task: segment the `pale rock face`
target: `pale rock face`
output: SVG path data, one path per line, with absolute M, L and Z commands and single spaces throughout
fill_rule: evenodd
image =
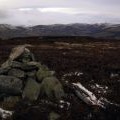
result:
M 10 52 L 9 58 L 10 60 L 14 60 L 21 56 L 23 53 L 30 53 L 29 49 L 25 48 L 27 47 L 31 47 L 31 45 L 26 44 L 24 45 L 20 45 L 12 49 L 11 54 Z

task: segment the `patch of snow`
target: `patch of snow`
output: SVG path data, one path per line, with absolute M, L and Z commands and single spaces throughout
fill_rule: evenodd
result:
M 64 108 L 64 105 L 61 105 L 58 107 L 63 108 Z
M 0 109 L 0 116 L 4 119 L 8 118 L 8 117 L 12 116 L 13 112 L 14 111 L 10 111 L 4 110 L 1 108 Z
M 113 103 L 109 101 L 105 98 L 102 97 L 98 100 L 105 102 L 103 103 L 114 105 L 120 107 L 120 105 L 115 103 Z
M 98 100 L 94 94 L 88 90 L 80 83 L 72 83 L 75 88 L 75 91 L 78 97 L 84 101 L 86 103 L 90 105 L 95 105 L 99 106 L 103 108 L 106 108 L 104 107 L 104 103 L 103 103 L 99 100 Z
M 74 71 L 76 72 L 71 72 L 67 73 L 62 76 L 62 80 L 65 80 L 65 77 L 78 76 L 79 78 L 82 74 L 83 76 L 83 73 L 78 71 Z
M 108 86 L 98 85 L 100 84 L 93 84 L 95 85 L 90 85 L 91 88 L 97 91 L 98 94 L 103 93 L 105 94 L 106 92 L 107 94 Z
M 67 110 L 70 106 L 70 103 L 66 101 L 62 100 L 60 100 L 59 103 L 60 103 L 59 107 L 62 108 L 66 108 Z
M 110 78 L 118 77 L 120 75 L 117 73 L 111 73 L 110 76 Z

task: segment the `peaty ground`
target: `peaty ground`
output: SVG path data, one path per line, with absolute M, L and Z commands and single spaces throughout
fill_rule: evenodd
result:
M 103 97 L 104 97 L 111 102 L 118 104 L 120 104 L 120 41 L 113 40 L 91 39 L 93 38 L 71 37 L 64 37 L 66 38 L 60 37 L 55 38 L 53 37 L 46 37 L 44 38 L 33 37 L 29 38 L 19 38 L 7 40 L 1 40 L 0 43 L 0 63 L 2 63 L 7 59 L 10 52 L 13 47 L 17 45 L 24 44 L 28 43 L 33 45 L 34 46 L 30 48 L 31 52 L 33 52 L 35 56 L 37 61 L 39 61 L 43 64 L 47 65 L 50 69 L 55 71 L 56 72 L 56 76 L 62 81 L 75 82 L 81 82 L 84 86 L 95 94 L 98 98 Z M 104 120 L 105 118 L 110 119 L 115 119 L 115 120 L 119 119 L 119 116 L 115 118 L 117 112 L 118 115 L 120 112 L 119 110 L 116 110 L 115 114 L 111 117 L 110 116 L 109 118 L 109 113 L 103 113 L 100 112 L 92 118 L 90 118 L 90 114 L 86 114 L 90 111 L 91 108 L 90 108 L 85 105 L 81 101 L 79 102 L 78 98 L 76 98 L 71 100 L 72 107 L 68 118 L 65 118 L 65 116 L 63 113 L 63 118 L 66 119 L 76 120 L 83 119 L 87 120 L 88 119 L 97 119 Z M 107 114 L 108 117 L 106 117 L 106 114 Z

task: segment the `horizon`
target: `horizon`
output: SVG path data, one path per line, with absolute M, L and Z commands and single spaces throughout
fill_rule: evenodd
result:
M 106 25 L 110 26 L 114 25 L 112 26 L 116 25 L 120 25 L 120 23 L 67 23 L 53 24 L 43 24 L 29 25 L 20 25 L 6 24 L 3 23 L 2 25 L 0 22 L 0 26 L 3 25 L 7 26 L 10 27 L 8 26 L 19 27 L 28 27 L 41 26 L 52 26 L 56 25 L 54 26 L 61 25 L 66 25 L 64 26 L 71 25 Z

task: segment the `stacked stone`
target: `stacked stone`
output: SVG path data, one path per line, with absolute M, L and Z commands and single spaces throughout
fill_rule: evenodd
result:
M 64 95 L 64 91 L 60 82 L 54 75 L 54 72 L 49 70 L 47 66 L 43 65 L 41 65 L 41 63 L 35 61 L 34 55 L 26 48 L 26 45 L 21 45 L 23 46 L 18 46 L 12 50 L 12 51 L 7 61 L 1 65 L 0 72 L 0 96 L 1 100 L 5 101 L 9 101 L 13 102 L 14 101 L 16 102 L 20 100 L 21 99 L 25 99 L 29 101 L 33 101 L 37 100 L 40 96 L 50 100 L 60 100 L 62 99 Z

